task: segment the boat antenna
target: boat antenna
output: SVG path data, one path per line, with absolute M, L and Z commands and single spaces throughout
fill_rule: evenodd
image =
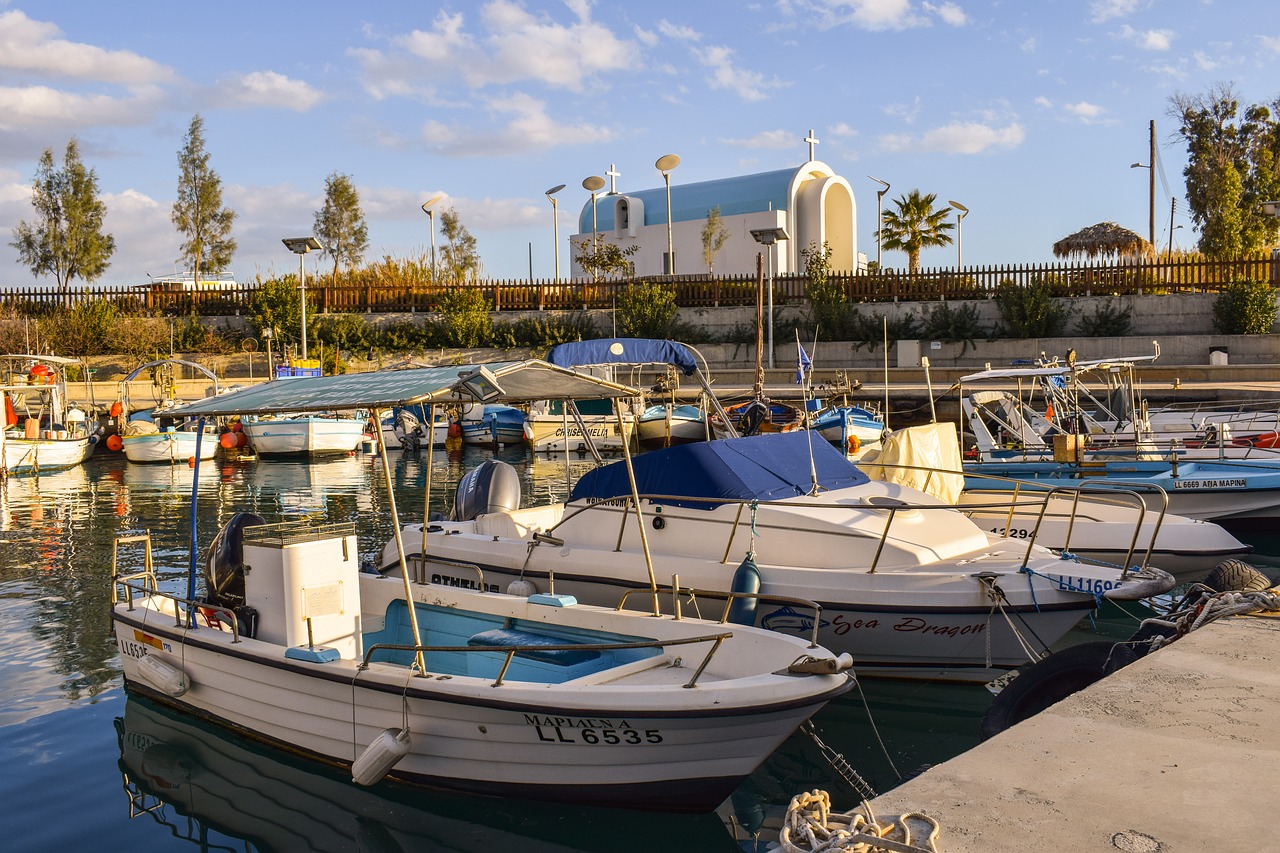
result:
M 802 382 L 803 412 L 803 423 L 807 438 L 811 478 L 811 490 L 808 496 L 816 496 L 819 491 L 819 484 L 813 450 L 813 431 L 810 417 L 811 383 L 812 363 L 810 359 L 809 370 L 805 370 L 805 355 L 800 341 L 798 327 L 795 331 L 798 354 L 798 370 L 797 381 Z M 816 350 L 816 332 L 814 349 Z
M 882 425 L 885 432 L 889 431 L 889 368 L 887 315 L 882 318 L 884 349 L 883 365 L 884 387 L 884 410 L 882 418 Z

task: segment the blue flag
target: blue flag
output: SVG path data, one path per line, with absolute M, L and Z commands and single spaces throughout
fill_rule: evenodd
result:
M 801 345 L 797 341 L 798 355 L 796 381 L 797 384 L 803 384 L 806 374 L 812 370 L 812 363 L 810 357 Z

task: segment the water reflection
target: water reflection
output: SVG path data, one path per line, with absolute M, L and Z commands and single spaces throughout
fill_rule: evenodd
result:
M 120 750 L 119 764 L 131 818 L 156 821 L 156 833 L 188 840 L 202 849 L 345 851 L 470 850 L 569 851 L 739 850 L 717 816 L 653 816 L 622 811 L 559 806 L 429 792 L 383 784 L 370 788 L 355 787 L 344 774 L 235 737 L 138 697 L 130 697 L 116 725 Z

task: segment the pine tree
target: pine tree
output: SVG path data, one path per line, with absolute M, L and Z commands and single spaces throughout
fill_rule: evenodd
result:
M 197 113 L 193 118 L 178 157 L 180 172 L 176 199 L 171 212 L 171 221 L 186 239 L 180 248 L 181 255 L 190 263 L 198 287 L 201 268 L 209 267 L 215 271 L 225 269 L 237 248 L 231 232 L 236 213 L 222 205 L 221 180 L 210 166 L 210 156 L 205 149 L 202 117 Z
M 55 167 L 52 149 L 44 149 L 32 187 L 32 203 L 37 215 L 33 222 L 22 221 L 13 231 L 14 240 L 9 244 L 18 250 L 20 261 L 28 266 L 34 275 L 53 275 L 65 302 L 72 279 L 96 280 L 108 267 L 115 248 L 114 237 L 101 233 L 106 207 L 99 197 L 96 173 L 93 169 L 86 169 L 80 158 L 77 140 L 73 137 L 67 144 L 61 170 Z
M 714 275 L 713 268 L 715 258 L 731 234 L 728 227 L 724 225 L 721 217 L 719 205 L 708 210 L 706 222 L 701 235 L 703 250 L 709 276 Z
M 345 264 L 350 268 L 359 265 L 368 246 L 368 230 L 360 204 L 358 192 L 350 176 L 334 172 L 326 179 L 324 206 L 315 214 L 314 233 L 324 247 L 324 253 L 333 259 L 335 280 L 340 264 Z
M 459 283 L 472 283 L 478 280 L 482 267 L 475 239 L 461 222 L 459 216 L 455 210 L 451 208 L 443 212 L 441 218 L 441 230 L 447 244 L 442 248 L 443 262 L 443 278 L 446 282 Z

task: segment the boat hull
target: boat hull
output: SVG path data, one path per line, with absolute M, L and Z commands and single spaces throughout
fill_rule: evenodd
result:
M 364 438 L 365 424 L 363 420 L 342 418 L 300 417 L 296 418 L 263 420 L 243 422 L 243 428 L 254 450 L 261 455 L 320 455 L 354 452 Z
M 708 439 L 708 426 L 705 415 L 702 411 L 692 406 L 664 406 L 652 407 L 644 412 L 637 420 L 636 429 L 639 445 L 646 448 L 665 447 L 678 444 L 703 441 Z
M 191 432 L 175 431 L 143 435 L 122 437 L 122 449 L 129 461 L 139 463 L 184 463 L 196 456 L 197 435 Z M 199 460 L 206 461 L 214 458 L 219 445 L 217 436 L 207 433 L 200 439 Z
M 527 421 L 530 445 L 535 452 L 585 452 L 589 449 L 582 428 L 572 419 L 554 415 L 543 415 L 531 414 Z M 582 420 L 591 441 L 599 451 L 621 452 L 625 442 L 630 441 L 635 429 L 635 422 L 633 416 L 625 415 L 621 432 L 615 415 L 583 415 Z
M 92 454 L 96 442 L 92 437 L 37 439 L 16 438 L 9 435 L 0 445 L 3 450 L 3 467 L 9 474 L 20 475 L 70 468 L 81 464 Z

